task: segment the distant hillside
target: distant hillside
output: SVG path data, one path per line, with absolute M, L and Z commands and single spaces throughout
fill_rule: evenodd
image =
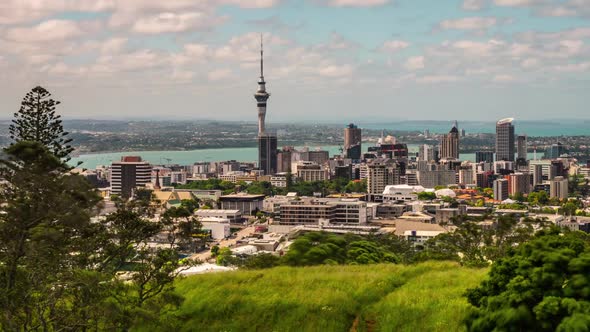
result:
M 186 299 L 179 312 L 174 314 L 180 323 L 178 331 L 457 331 L 464 330 L 461 321 L 467 312 L 468 304 L 462 295 L 466 289 L 476 286 L 484 277 L 487 270 L 465 268 L 451 262 L 429 262 L 410 266 L 387 264 L 378 265 L 322 266 L 296 268 L 282 267 L 266 270 L 241 271 L 188 277 L 178 283 L 178 293 L 183 295 Z M 158 329 L 151 327 L 145 331 Z

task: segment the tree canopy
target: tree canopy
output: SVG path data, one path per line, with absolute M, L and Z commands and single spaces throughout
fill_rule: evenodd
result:
M 562 233 L 558 228 L 551 228 L 540 232 L 531 240 L 509 251 L 505 257 L 500 259 L 493 264 L 488 278 L 479 287 L 469 290 L 467 294 L 468 300 L 476 308 L 466 321 L 468 330 L 473 331 L 587 331 L 590 324 L 590 256 L 589 246 L 590 239 L 587 234 L 579 232 L 570 232 Z

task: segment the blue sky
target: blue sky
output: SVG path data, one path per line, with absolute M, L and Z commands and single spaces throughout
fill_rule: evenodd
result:
M 218 119 L 252 121 L 257 118 L 253 95 L 257 82 L 259 35 L 264 34 L 268 88 L 271 93 L 267 118 L 271 122 L 298 121 L 394 121 L 399 119 L 468 120 L 492 120 L 509 116 L 524 120 L 567 118 L 588 118 L 590 78 L 590 0 L 182 0 L 3 0 L 0 4 L 0 108 L 2 117 L 11 117 L 25 92 L 37 84 L 45 85 L 61 102 L 60 111 L 69 118 Z

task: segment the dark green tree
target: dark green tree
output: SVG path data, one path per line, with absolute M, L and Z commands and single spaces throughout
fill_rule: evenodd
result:
M 475 308 L 466 321 L 468 331 L 587 331 L 590 327 L 590 254 L 588 247 L 590 239 L 586 234 L 579 232 L 570 232 L 562 233 L 557 227 L 540 231 L 534 239 L 509 251 L 507 255 L 493 264 L 488 278 L 479 287 L 467 291 L 467 298 Z
M 18 112 L 14 113 L 14 118 L 9 128 L 10 137 L 16 142 L 23 141 L 31 141 L 38 142 L 47 147 L 57 158 L 67 158 L 73 149 L 69 144 L 72 140 L 67 137 L 68 133 L 64 131 L 60 114 L 56 114 L 56 106 L 61 103 L 51 98 L 51 94 L 43 87 L 37 86 L 27 93 L 21 103 L 21 106 Z

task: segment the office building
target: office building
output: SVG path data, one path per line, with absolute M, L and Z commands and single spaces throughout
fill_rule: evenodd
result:
M 484 162 L 489 163 L 493 163 L 494 161 L 494 152 L 490 151 L 476 151 L 475 154 L 475 159 L 477 163 Z
M 459 132 L 457 127 L 455 123 L 450 132 L 442 137 L 440 142 L 439 155 L 441 159 L 459 159 Z
M 420 145 L 418 155 L 418 160 L 421 161 L 431 162 L 432 161 L 436 161 L 436 155 L 435 148 L 433 145 L 423 144 L 424 145 Z
M 260 61 L 260 78 L 258 83 L 259 87 L 254 96 L 257 102 L 258 112 L 258 167 L 267 175 L 271 175 L 277 173 L 277 138 L 275 134 L 267 133 L 265 126 L 265 121 L 267 101 L 271 95 L 266 90 L 263 69 L 263 51 L 262 42 L 261 40 Z
M 560 143 L 558 142 L 554 144 L 553 144 L 546 149 L 544 156 L 545 159 L 555 159 L 566 153 L 565 147 Z
M 527 156 L 528 151 L 527 146 L 527 136 L 525 135 L 518 135 L 517 138 L 517 160 L 520 160 L 525 161 L 528 159 Z
M 567 199 L 568 197 L 569 192 L 568 183 L 568 179 L 564 177 L 560 176 L 558 176 L 551 180 L 550 181 L 550 198 Z
M 501 120 L 497 122 L 496 127 L 496 160 L 499 161 L 503 160 L 508 161 L 515 161 L 515 151 L 514 133 L 515 129 L 512 123 L 514 119 L 512 118 L 507 118 Z
M 532 186 L 534 187 L 538 185 L 543 183 L 543 165 L 539 164 L 534 164 L 529 167 L 532 169 L 531 175 L 532 173 Z
M 277 153 L 277 173 L 287 173 L 291 172 L 292 155 L 295 148 L 291 147 L 283 147 L 282 150 Z
M 509 195 L 514 195 L 519 193 L 522 194 L 528 194 L 530 191 L 530 177 L 528 173 L 513 173 L 515 174 L 510 174 L 505 177 L 508 181 L 508 191 Z
M 301 161 L 297 165 L 297 175 L 298 179 L 305 182 L 309 182 L 322 181 L 329 180 L 330 175 L 329 171 L 322 166 L 313 162 Z
M 361 146 L 362 136 L 361 129 L 355 125 L 351 123 L 344 130 L 344 147 L 345 157 L 354 160 L 352 161 L 357 161 L 361 159 L 362 150 Z
M 421 171 L 417 172 L 418 181 L 420 185 L 426 188 L 433 188 L 437 186 L 444 186 L 453 185 L 457 184 L 457 172 L 453 170 L 445 169 L 435 169 L 437 170 Z
M 400 184 L 401 171 L 397 164 L 393 161 L 388 159 L 376 159 L 367 165 L 367 192 L 371 195 L 381 195 L 387 185 L 395 185 Z
M 263 208 L 263 203 L 265 195 L 246 194 L 241 193 L 237 194 L 233 194 L 221 196 L 219 200 L 221 204 L 221 210 L 238 210 L 244 215 L 250 215 L 254 212 L 261 211 Z
M 133 191 L 138 187 L 145 187 L 146 184 L 151 182 L 151 176 L 152 166 L 147 162 L 142 160 L 142 158 L 138 156 L 123 156 L 120 162 L 113 162 L 111 166 L 111 193 L 117 195 L 128 198 L 133 196 Z
M 475 174 L 476 174 L 473 167 L 462 167 L 459 171 L 459 183 L 463 185 L 469 185 L 476 184 L 476 178 Z
M 498 179 L 493 182 L 493 186 L 494 198 L 497 201 L 503 201 L 509 198 L 509 189 L 508 180 L 504 179 Z

